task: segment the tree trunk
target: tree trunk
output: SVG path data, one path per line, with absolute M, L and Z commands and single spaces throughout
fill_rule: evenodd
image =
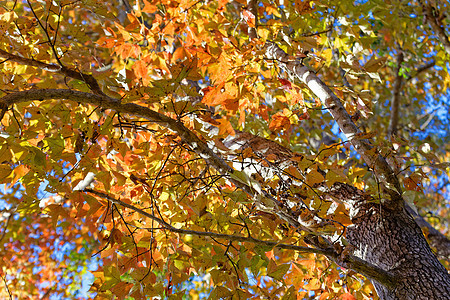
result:
M 352 220 L 354 224 L 347 228 L 346 238 L 355 249 L 354 254 L 367 262 L 371 263 L 392 274 L 396 280 L 394 286 L 389 288 L 373 280 L 372 280 L 380 299 L 450 299 L 450 277 L 447 271 L 432 252 L 420 228 L 406 209 L 396 210 L 391 210 L 384 205 L 366 200 L 356 188 L 345 185 L 346 195 L 342 195 L 344 184 L 339 187 L 340 197 L 344 196 L 347 200 L 351 199 L 353 214 Z

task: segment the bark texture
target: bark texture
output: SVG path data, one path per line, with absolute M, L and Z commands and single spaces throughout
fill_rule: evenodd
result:
M 406 209 L 392 210 L 382 204 L 372 202 L 354 187 L 346 186 L 345 191 L 346 195 L 342 195 L 344 190 L 340 189 L 341 196 L 351 201 L 354 214 L 352 218 L 353 225 L 348 227 L 346 237 L 349 243 L 355 248 L 354 255 L 381 268 L 394 275 L 396 282 L 394 286 L 390 288 L 373 281 L 379 297 L 383 299 L 449 299 L 450 295 L 450 277 L 447 271 L 432 252 L 420 228 Z

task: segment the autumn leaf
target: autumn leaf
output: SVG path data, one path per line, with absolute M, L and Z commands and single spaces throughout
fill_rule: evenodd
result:
M 269 276 L 277 280 L 282 280 L 283 277 L 289 269 L 290 268 L 290 264 L 275 264 L 277 263 L 273 260 L 270 260 L 268 265 L 267 270 L 268 276 Z
M 147 78 L 148 71 L 148 67 L 145 61 L 141 60 L 140 60 L 136 62 L 133 67 L 134 72 L 137 78 Z
M 351 294 L 349 293 L 345 293 L 341 295 L 340 298 L 340 299 L 345 300 L 353 300 L 357 299 Z
M 269 125 L 269 127 L 270 129 L 275 131 L 282 130 L 287 130 L 289 129 L 291 125 L 290 121 L 288 117 L 284 115 L 284 112 L 278 112 L 270 118 L 272 119 Z
M 63 0 L 59 1 L 3 1 L 0 11 L 0 83 L 0 238 L 2 246 L 0 299 L 56 298 L 143 299 L 198 299 L 206 296 L 212 299 L 328 299 L 403 298 L 399 291 L 414 299 L 442 297 L 450 284 L 445 280 L 450 263 L 437 259 L 449 252 L 444 234 L 450 230 L 445 220 L 449 213 L 449 113 L 446 101 L 450 84 L 448 34 L 444 4 L 431 7 L 427 1 L 415 6 L 396 1 L 374 7 L 373 1 L 359 1 L 357 5 L 300 0 L 288 1 L 212 1 L 206 4 L 192 0 L 142 1 Z M 422 212 L 429 212 L 420 221 L 421 231 L 406 228 Z M 384 270 L 412 270 L 396 273 L 394 281 Z M 364 230 L 375 221 L 379 224 L 376 231 Z M 414 255 L 415 261 L 391 259 Z M 81 288 L 89 276 L 89 290 Z
M 292 88 L 291 83 L 291 82 L 287 80 L 282 78 L 278 78 L 279 82 L 283 85 L 283 88 L 288 90 Z
M 414 173 L 409 176 L 410 177 L 405 178 L 404 183 L 406 189 L 408 190 L 417 191 L 421 191 L 422 189 L 422 177 L 420 174 Z
M 243 17 L 249 27 L 256 27 L 256 20 L 255 15 L 248 10 L 244 9 L 242 12 Z
M 364 68 L 367 72 L 372 73 L 377 72 L 385 63 L 387 59 L 386 57 L 377 59 L 373 55 L 370 60 L 364 65 Z

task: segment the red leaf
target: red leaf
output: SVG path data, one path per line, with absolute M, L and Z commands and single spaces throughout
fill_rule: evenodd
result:
M 278 78 L 279 82 L 282 84 L 284 89 L 292 89 L 292 87 L 291 82 L 287 80 L 282 78 Z

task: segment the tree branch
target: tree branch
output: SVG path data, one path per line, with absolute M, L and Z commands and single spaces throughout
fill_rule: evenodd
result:
M 425 15 L 426 20 L 432 29 L 434 30 L 448 55 L 450 55 L 450 41 L 445 31 L 444 26 L 441 20 L 441 16 L 437 8 L 433 7 L 429 1 L 425 0 L 419 0 L 420 4 Z
M 321 100 L 323 105 L 327 108 L 347 138 L 369 167 L 373 168 L 375 174 L 380 181 L 391 198 L 390 202 L 383 200 L 394 209 L 402 207 L 404 202 L 401 196 L 402 193 L 400 184 L 397 177 L 383 156 L 380 155 L 367 139 L 361 138 L 362 133 L 354 123 L 342 104 L 340 100 L 325 83 L 320 80 L 317 76 L 299 61 L 287 54 L 274 43 L 266 43 L 266 54 L 267 58 L 277 62 L 279 66 L 290 74 L 298 78 L 309 87 L 310 90 Z
M 359 273 L 367 277 L 377 281 L 388 287 L 392 287 L 395 286 L 395 279 L 392 274 L 353 255 L 340 255 L 332 248 L 323 249 L 319 248 L 313 248 L 281 243 L 273 241 L 267 241 L 254 238 L 250 236 L 248 237 L 192 230 L 175 228 L 163 220 L 140 209 L 132 205 L 111 197 L 105 193 L 86 188 L 84 191 L 105 199 L 113 203 L 118 204 L 134 211 L 156 222 L 169 231 L 184 235 L 206 236 L 207 237 L 225 239 L 229 241 L 247 242 L 272 247 L 297 251 L 304 253 L 311 253 L 325 255 L 340 265 L 346 268 L 350 268 Z
M 59 58 L 55 48 L 55 41 L 52 41 L 50 37 L 49 33 L 47 29 L 48 24 L 44 27 L 38 16 L 36 14 L 29 0 L 27 0 L 28 5 L 31 11 L 41 28 L 44 32 L 46 36 L 51 49 L 58 63 L 61 67 L 64 67 L 62 63 Z
M 257 0 L 247 0 L 247 7 L 248 11 L 252 13 L 254 15 L 255 19 L 255 27 L 252 27 L 248 26 L 248 35 L 251 41 L 252 40 L 258 38 L 256 28 L 257 28 L 258 18 Z
M 425 234 L 430 243 L 430 245 L 436 249 L 436 253 L 438 257 L 448 260 L 450 260 L 450 240 L 446 236 L 436 229 L 430 224 L 420 215 L 408 206 L 405 207 L 413 217 L 416 222 Z
M 27 65 L 39 68 L 46 71 L 58 73 L 65 76 L 85 82 L 89 87 L 94 94 L 106 96 L 101 89 L 96 79 L 91 75 L 76 71 L 66 67 L 54 64 L 50 64 L 32 59 L 22 57 L 10 53 L 0 49 L 0 56 L 5 58 L 9 61 L 16 62 L 23 65 Z
M 333 34 L 332 36 L 334 25 L 336 20 L 336 16 L 337 15 L 333 15 L 329 26 L 329 30 L 327 33 L 327 37 L 330 42 L 332 45 L 332 55 L 337 64 L 339 72 L 341 76 L 343 81 L 343 85 L 348 88 L 352 89 L 352 88 L 346 77 L 346 73 L 347 73 L 339 64 L 339 50 L 335 48 Z M 335 14 L 338 12 L 336 10 Z
M 50 99 L 64 99 L 101 106 L 106 109 L 112 109 L 118 112 L 130 114 L 137 117 L 141 117 L 153 122 L 155 122 L 175 132 L 201 157 L 216 169 L 219 173 L 231 175 L 235 172 L 225 161 L 216 154 L 201 140 L 180 122 L 150 109 L 131 103 L 127 103 L 123 104 L 117 99 L 105 96 L 65 89 L 46 89 L 44 90 L 30 90 L 13 93 L 0 98 L 0 102 L 7 106 L 18 103 L 36 100 L 40 101 Z M 388 285 L 393 284 L 392 276 L 388 273 L 377 267 L 352 256 L 346 256 L 344 260 L 333 249 L 327 250 L 316 249 L 316 253 L 326 255 L 343 266 L 352 269 L 381 283 Z M 233 183 L 258 201 L 258 195 L 265 198 L 274 203 L 275 207 L 274 212 L 281 218 L 285 220 L 292 226 L 309 232 L 310 230 L 301 225 L 279 202 L 266 192 L 259 193 L 249 186 L 237 180 L 230 179 Z M 285 249 L 308 251 L 313 248 L 296 248 L 300 246 L 287 245 Z M 138 209 L 128 204 L 114 200 L 117 203 L 131 209 Z M 169 229 L 171 226 L 160 219 L 162 225 Z M 277 246 L 277 242 L 267 242 L 266 245 Z M 183 234 L 195 234 L 195 231 L 184 231 Z M 216 238 L 227 238 L 227 235 L 217 235 Z M 252 238 L 242 238 L 242 241 L 246 240 L 251 242 Z M 85 191 L 94 191 L 89 189 L 85 189 Z M 150 215 L 152 219 L 156 217 Z
M 253 187 L 247 184 L 242 180 L 237 180 L 241 173 L 232 168 L 203 141 L 187 128 L 179 121 L 171 118 L 145 107 L 132 103 L 128 103 L 122 104 L 119 99 L 112 98 L 108 96 L 82 92 L 73 90 L 63 89 L 33 89 L 9 94 L 0 99 L 0 106 L 8 107 L 13 104 L 18 103 L 36 100 L 65 99 L 83 103 L 92 104 L 107 109 L 111 109 L 121 113 L 129 114 L 136 117 L 141 117 L 156 123 L 173 131 L 198 155 L 214 168 L 221 174 L 230 176 L 229 180 L 237 187 L 241 189 L 265 206 L 262 198 L 267 199 L 274 207 L 274 212 L 281 218 L 286 221 L 295 228 L 310 232 L 310 229 L 300 224 L 296 217 L 290 213 L 288 208 L 284 207 L 283 203 L 264 190 L 257 190 Z
M 4 283 L 6 289 L 9 296 L 9 299 L 13 300 L 12 295 L 9 289 L 8 285 L 6 281 L 6 275 L 5 277 L 1 275 L 0 276 L 2 279 Z
M 399 49 L 397 56 L 397 66 L 395 70 L 395 77 L 393 95 L 391 101 L 391 108 L 390 121 L 388 129 L 388 138 L 397 133 L 399 113 L 400 99 L 400 93 L 402 85 L 403 76 L 398 73 L 400 73 L 401 65 L 403 62 L 404 57 L 403 52 Z
M 163 229 L 166 229 L 173 232 L 185 235 L 191 235 L 204 236 L 224 239 L 232 241 L 247 242 L 273 247 L 298 251 L 306 253 L 312 253 L 326 255 L 333 255 L 333 250 L 327 249 L 319 249 L 307 247 L 293 245 L 287 244 L 281 244 L 277 242 L 260 240 L 254 238 L 250 236 L 248 237 L 224 234 L 211 232 L 197 231 L 195 230 L 181 229 L 174 227 L 166 222 L 164 220 L 146 212 L 134 206 L 117 199 L 115 199 L 108 195 L 104 193 L 94 190 L 88 188 L 83 191 L 96 195 L 107 200 L 113 203 L 118 204 L 122 206 L 132 210 L 156 222 L 161 225 Z M 145 227 L 140 229 L 146 229 Z
M 436 62 L 434 59 L 429 62 L 423 65 L 418 67 L 414 74 L 412 75 L 407 76 L 407 81 L 408 81 L 419 75 L 421 73 L 425 71 L 434 66 L 435 66 Z

